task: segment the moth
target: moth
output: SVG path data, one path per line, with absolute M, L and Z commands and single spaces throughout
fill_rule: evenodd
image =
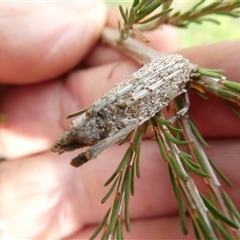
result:
M 196 71 L 197 66 L 191 63 L 186 59 L 180 55 L 172 54 L 157 59 L 143 66 L 109 91 L 102 97 L 95 102 L 90 107 L 72 115 L 79 115 L 72 123 L 71 128 L 62 135 L 54 144 L 52 151 L 59 154 L 87 146 L 91 146 L 88 150 L 80 154 L 71 161 L 72 166 L 77 167 L 96 157 L 106 148 L 122 139 L 135 128 L 147 121 L 163 108 L 169 104 L 171 100 L 183 93 L 186 92 L 186 88 L 192 80 L 191 77 L 192 73 Z M 177 112 L 176 117 L 181 116 L 188 110 L 188 103 L 186 107 Z

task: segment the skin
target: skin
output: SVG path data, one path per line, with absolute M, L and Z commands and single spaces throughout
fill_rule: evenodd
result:
M 0 17 L 0 36 L 0 82 L 9 84 L 1 94 L 2 111 L 7 115 L 8 121 L 2 125 L 0 132 L 1 153 L 7 158 L 0 163 L 0 219 L 1 237 L 29 239 L 87 239 L 91 234 L 109 206 L 111 200 L 102 206 L 99 202 L 108 190 L 102 186 L 118 164 L 127 147 L 127 143 L 120 147 L 114 145 L 100 154 L 98 158 L 76 169 L 69 165 L 70 159 L 77 155 L 79 151 L 58 156 L 49 150 L 55 141 L 69 126 L 70 122 L 64 119 L 67 114 L 89 106 L 109 89 L 134 71 L 139 67 L 136 63 L 114 50 L 97 42 L 106 20 L 108 25 L 113 26 L 117 17 L 116 12 L 107 12 L 101 2 L 89 3 L 85 2 L 80 4 L 52 3 L 48 5 L 39 3 L 26 3 L 22 4 L 10 3 L 1 4 Z M 166 163 L 162 161 L 156 143 L 147 139 L 142 142 L 141 157 L 141 179 L 136 181 L 136 194 L 131 200 L 130 212 L 132 220 L 131 233 L 126 235 L 126 239 L 192 239 L 194 235 L 191 228 L 187 237 L 182 236 L 179 224 L 177 204 L 171 189 Z M 238 179 L 240 165 L 239 158 L 239 140 L 240 132 L 238 120 L 218 98 L 211 96 L 208 103 L 194 94 L 191 98 L 191 113 L 211 147 L 207 152 L 234 184 L 234 188 L 227 191 L 240 209 L 240 183 Z M 222 68 L 230 80 L 238 81 L 240 72 L 237 64 L 240 60 L 240 40 L 177 51 L 193 62 L 209 68 Z M 174 51 L 177 46 L 177 34 L 175 29 L 164 27 L 164 29 L 147 35 L 153 41 L 149 44 L 161 52 L 168 53 Z M 199 179 L 195 180 L 202 190 L 205 186 Z M 74 68 L 77 64 L 84 67 Z

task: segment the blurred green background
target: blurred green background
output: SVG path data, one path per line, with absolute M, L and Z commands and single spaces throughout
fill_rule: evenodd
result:
M 240 38 L 240 18 L 235 18 L 224 16 L 214 15 L 209 16 L 217 20 L 222 23 L 219 25 L 209 22 L 205 22 L 202 24 L 191 23 L 187 29 L 178 28 L 180 33 L 180 37 L 179 48 L 184 48 L 197 45 L 206 44 L 222 41 L 236 39 Z M 180 10 L 184 12 L 190 9 L 195 4 L 200 1 L 196 0 L 189 1 L 187 0 L 175 0 L 173 4 L 174 12 Z M 132 2 L 131 0 L 123 1 L 117 1 L 105 0 L 106 4 L 110 7 L 116 7 L 120 4 L 123 6 L 131 6 Z M 205 4 L 208 4 L 214 1 L 210 0 L 207 0 Z

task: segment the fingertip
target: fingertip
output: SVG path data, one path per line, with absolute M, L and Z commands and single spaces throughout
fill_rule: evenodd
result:
M 26 3 L 19 5 L 15 3 L 8 3 L 2 6 L 0 12 L 0 20 L 5 22 L 0 31 L 0 35 L 4 36 L 0 41 L 0 49 L 1 53 L 0 66 L 0 78 L 2 83 L 14 83 L 21 84 L 37 82 L 54 78 L 64 73 L 74 67 L 80 60 L 84 58 L 99 38 L 100 34 L 105 23 L 106 15 L 106 9 L 102 1 L 90 2 L 68 3 L 59 3 L 55 2 L 49 3 Z

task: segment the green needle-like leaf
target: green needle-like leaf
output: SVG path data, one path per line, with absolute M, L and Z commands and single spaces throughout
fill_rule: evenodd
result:
M 226 80 L 222 80 L 221 83 L 225 86 L 236 91 L 240 93 L 240 83 Z
M 200 176 L 205 177 L 209 176 L 204 172 L 201 170 L 199 170 L 199 165 L 196 169 L 195 164 L 195 163 L 191 161 L 188 161 L 186 158 L 182 157 L 182 159 L 187 166 L 189 170 Z
M 233 187 L 232 183 L 231 182 L 223 173 L 216 165 L 212 160 L 208 158 L 209 162 L 213 168 L 218 174 L 227 185 L 231 188 Z
M 187 28 L 189 24 L 187 23 L 181 23 L 174 25 L 179 28 L 186 29 Z
M 136 13 L 145 5 L 146 5 L 147 1 L 148 0 L 142 0 L 136 4 L 134 2 L 133 6 Z
M 186 157 L 183 153 L 182 151 L 180 155 L 181 159 L 185 162 L 189 162 L 187 163 L 189 164 L 193 167 L 192 168 L 198 169 L 201 167 L 199 165 L 190 159 Z
M 191 155 L 183 151 L 181 151 L 181 155 L 187 159 L 187 160 L 191 161 L 193 158 Z M 196 165 L 198 166 L 197 163 Z
M 204 173 L 208 174 L 206 175 L 208 176 L 210 175 L 207 167 L 205 163 L 204 158 L 201 153 L 195 145 L 192 146 L 192 147 L 194 154 L 196 158 Z
M 117 177 L 112 185 L 110 189 L 101 201 L 102 204 L 106 202 L 109 197 L 112 193 L 115 188 L 116 185 L 119 179 L 119 177 Z
M 153 22 L 152 21 L 157 19 L 168 13 L 172 11 L 174 9 L 167 9 L 163 11 L 143 21 L 137 23 L 140 24 L 145 24 L 149 22 Z
M 202 18 L 201 21 L 206 21 L 211 22 L 215 24 L 220 25 L 221 23 L 221 22 L 215 19 L 211 18 Z
M 156 135 L 157 143 L 161 153 L 162 158 L 164 159 L 162 160 L 168 161 L 168 156 L 164 147 L 164 145 L 161 139 L 158 135 Z
M 135 14 L 133 6 L 130 10 L 127 22 L 128 25 L 131 26 L 134 24 L 135 20 Z
M 169 141 L 178 145 L 187 145 L 190 143 L 187 141 L 180 140 L 176 138 L 170 133 L 168 132 L 165 132 L 165 135 Z
M 221 72 L 218 72 L 214 70 L 210 69 L 203 68 L 199 68 L 197 71 L 197 73 L 201 74 L 202 75 L 211 77 L 221 79 L 222 75 Z
M 192 9 L 187 11 L 186 12 L 181 14 L 181 18 L 184 18 L 182 19 L 189 17 L 190 14 L 192 14 Z
M 135 165 L 136 169 L 136 175 L 139 179 L 140 177 L 140 160 L 139 162 L 140 155 L 140 151 L 141 151 L 140 147 L 142 138 L 145 133 L 147 127 L 147 123 L 145 126 L 141 125 L 143 126 L 139 127 L 136 135 L 133 141 L 133 148 L 135 153 L 134 160 Z
M 233 214 L 237 219 L 240 223 L 240 214 L 236 208 L 234 204 L 228 195 L 225 191 L 222 191 L 222 195 L 225 202 Z
M 136 174 L 137 178 L 140 178 L 140 160 L 139 162 L 140 158 L 139 155 L 140 157 L 140 148 L 139 150 L 136 154 L 135 157 L 136 161 L 135 159 L 136 165 L 135 163 L 136 167 Z
M 135 185 L 134 181 L 135 177 L 134 179 L 135 173 L 135 169 L 133 166 L 132 171 L 132 177 L 131 190 L 131 195 L 133 196 L 135 192 L 135 190 L 134 183 Z
M 178 204 L 180 220 L 182 232 L 183 232 L 185 236 L 186 235 L 188 234 L 188 230 L 186 221 L 186 217 L 185 212 L 186 214 L 186 208 L 183 200 L 181 195 L 180 188 L 178 183 L 177 181 L 175 185 L 176 187 L 176 196 Z
M 133 0 L 133 2 L 132 7 L 136 7 L 142 2 L 144 1 L 142 1 L 139 2 L 139 0 Z
M 233 113 L 240 119 L 240 111 L 238 110 L 231 104 L 227 101 L 226 102 L 226 103 Z
M 135 152 L 139 152 L 137 151 L 139 150 L 141 141 L 144 134 L 144 130 L 143 128 L 139 128 L 133 142 L 133 148 Z
M 128 205 L 130 197 L 131 192 L 131 188 L 133 173 L 132 168 L 133 167 L 129 166 L 127 172 L 126 180 L 125 185 L 125 204 Z
M 131 147 L 129 147 L 126 152 L 122 160 L 115 171 L 109 179 L 105 182 L 104 186 L 107 186 L 117 175 L 122 169 L 125 164 L 129 159 L 129 157 L 130 159 L 132 155 L 132 151 Z
M 125 13 L 127 20 L 129 15 L 128 9 L 129 8 L 126 8 Z
M 154 118 L 155 121 L 161 125 L 166 125 L 167 126 L 171 124 L 171 122 L 160 117 L 161 116 L 155 115 Z
M 177 133 L 182 133 L 183 131 L 183 129 L 172 127 L 174 126 L 169 125 L 168 128 L 170 131 Z
M 218 96 L 228 99 L 233 99 L 237 97 L 236 94 L 233 93 L 227 90 L 221 89 L 216 87 L 210 86 L 208 84 L 207 89 L 208 91 L 218 95 Z
M 176 184 L 176 180 L 171 166 L 172 165 L 168 164 L 168 169 L 171 182 L 174 192 L 175 196 L 177 196 Z
M 227 217 L 222 213 L 221 213 L 219 209 L 214 206 L 206 197 L 201 194 L 202 199 L 206 206 L 210 211 L 213 215 L 225 223 L 232 227 L 236 229 L 238 229 L 238 225 L 232 220 Z
M 95 231 L 90 238 L 90 240 L 92 240 L 96 239 L 96 237 L 99 233 L 105 224 L 108 217 L 111 209 L 109 209 L 105 215 L 104 216 L 104 217 L 100 223 Z
M 122 227 L 121 219 L 119 218 L 118 217 L 117 230 L 117 239 L 119 240 L 123 240 L 123 236 Z
M 172 16 L 172 18 L 176 18 L 180 16 L 181 14 L 181 12 L 179 11 L 175 12 L 174 12 Z
M 192 10 L 194 10 L 200 6 L 200 5 L 206 1 L 207 0 L 200 0 L 197 4 L 192 7 Z
M 209 228 L 208 227 L 200 215 L 196 212 L 195 212 L 193 216 L 194 216 L 194 221 L 195 219 L 196 223 L 200 230 L 204 238 L 202 239 L 211 240 L 216 240 L 209 231 Z
M 128 22 L 128 18 L 127 17 L 122 6 L 120 4 L 119 7 L 120 12 L 125 24 Z
M 144 8 L 144 10 L 143 10 L 136 15 L 136 20 L 138 20 L 138 21 L 142 19 L 151 13 L 155 10 L 162 4 L 163 0 L 157 0 L 159 1 L 154 1 Z
M 192 223 L 195 235 L 196 239 L 197 240 L 201 240 L 201 237 L 197 227 L 196 226 L 195 222 L 192 220 Z
M 119 197 L 117 197 L 114 199 L 114 203 L 113 203 L 111 215 L 109 223 L 109 233 L 113 233 L 113 232 L 115 228 L 118 217 L 119 203 L 120 200 Z
M 173 169 L 173 170 L 177 176 L 178 177 L 183 181 L 187 181 L 188 179 L 188 175 L 185 174 L 180 167 L 176 159 L 172 154 L 173 153 L 168 153 L 169 161 Z
M 130 232 L 130 222 L 129 209 L 128 205 L 125 205 L 125 224 L 127 232 Z
M 209 146 L 202 136 L 198 130 L 196 126 L 193 122 L 193 121 L 190 120 L 189 123 L 191 128 L 193 132 L 196 137 L 200 142 L 201 143 L 206 147 L 209 148 Z
M 231 237 L 227 231 L 216 219 L 212 217 L 211 219 L 215 226 L 221 233 L 224 237 L 225 240 L 233 240 L 233 238 Z
M 107 228 L 103 233 L 100 239 L 101 240 L 106 240 L 107 232 L 108 234 Z
M 235 18 L 238 18 L 240 16 L 239 12 L 235 11 L 237 12 L 232 12 L 228 11 L 230 12 L 224 11 L 218 11 L 220 12 L 216 12 L 215 14 L 224 15 Z
M 224 1 L 223 0 L 219 0 L 217 1 L 212 3 L 205 7 L 200 10 L 202 12 L 206 12 L 215 8 L 219 5 L 222 4 L 220 3 Z

